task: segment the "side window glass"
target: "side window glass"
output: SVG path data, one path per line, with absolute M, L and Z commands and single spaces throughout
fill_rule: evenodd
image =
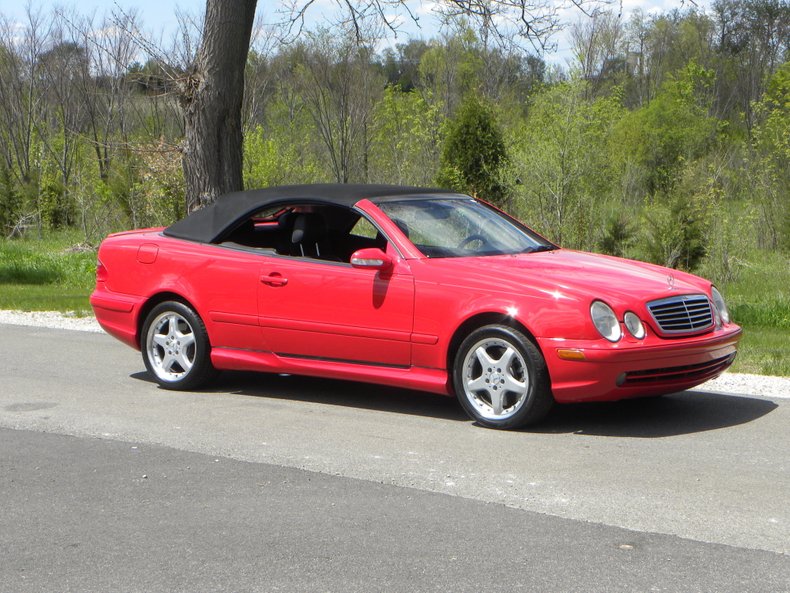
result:
M 349 234 L 359 237 L 371 239 L 376 239 L 378 235 L 378 231 L 372 223 L 363 216 L 362 215 L 351 230 Z

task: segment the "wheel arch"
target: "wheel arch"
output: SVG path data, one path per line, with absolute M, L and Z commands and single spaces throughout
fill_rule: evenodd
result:
M 491 311 L 489 312 L 480 312 L 470 317 L 458 326 L 450 339 L 446 355 L 446 367 L 448 370 L 448 377 L 452 372 L 453 366 L 456 354 L 464 339 L 472 332 L 482 327 L 489 325 L 502 325 L 510 327 L 519 331 L 525 335 L 535 346 L 543 356 L 543 353 L 535 337 L 529 329 L 522 323 L 511 315 L 500 312 Z
M 177 293 L 169 291 L 162 291 L 153 295 L 147 299 L 139 311 L 136 327 L 136 340 L 139 349 L 142 344 L 142 332 L 145 321 L 151 311 L 158 305 L 163 302 L 170 301 L 174 301 L 179 302 L 193 309 L 198 317 L 200 317 L 195 307 L 188 299 Z

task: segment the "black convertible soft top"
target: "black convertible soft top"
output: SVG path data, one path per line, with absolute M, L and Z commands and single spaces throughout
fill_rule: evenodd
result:
M 323 203 L 351 207 L 362 199 L 368 199 L 439 194 L 458 194 L 450 190 L 443 189 L 388 185 L 342 184 L 315 184 L 311 185 L 291 185 L 229 193 L 220 197 L 212 204 L 200 209 L 165 229 L 164 234 L 171 237 L 206 243 L 215 242 L 241 220 L 270 205 L 298 202 Z

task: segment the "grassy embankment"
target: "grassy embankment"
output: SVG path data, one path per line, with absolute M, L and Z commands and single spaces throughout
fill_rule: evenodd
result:
M 88 297 L 93 287 L 96 257 L 94 250 L 75 250 L 73 246 L 79 242 L 79 234 L 74 232 L 50 233 L 42 239 L 32 237 L 19 240 L 0 240 L 0 309 L 35 310 L 50 310 L 73 313 L 82 316 L 91 314 Z M 738 358 L 732 370 L 738 372 L 790 376 L 790 266 L 787 257 L 776 253 L 755 252 L 747 260 L 737 281 L 721 287 L 728 301 L 733 318 L 745 328 Z
M 83 250 L 75 247 L 80 241 L 80 233 L 65 231 L 56 233 L 46 233 L 43 239 L 38 239 L 32 232 L 29 237 L 15 240 L 0 240 L 0 309 L 14 309 L 28 311 L 52 311 L 71 312 L 79 316 L 91 315 L 91 310 L 88 298 L 95 282 L 96 252 L 92 249 Z
M 734 320 L 744 327 L 744 335 L 740 344 L 738 356 L 732 370 L 738 372 L 785 376 L 790 376 L 790 258 L 784 254 L 761 251 L 750 253 L 737 280 L 721 287 Z

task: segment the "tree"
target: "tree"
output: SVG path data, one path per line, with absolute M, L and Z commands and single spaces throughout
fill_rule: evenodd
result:
M 130 88 L 125 78 L 134 57 L 135 48 L 130 31 L 137 28 L 135 12 L 123 15 L 120 27 L 105 17 L 97 29 L 92 19 L 85 19 L 81 25 L 70 22 L 74 37 L 86 53 L 86 59 L 80 63 L 82 67 L 78 74 L 78 84 L 84 104 L 86 121 L 86 133 L 90 138 L 96 158 L 100 179 L 105 182 L 109 180 L 113 158 L 112 144 L 118 140 L 125 146 L 128 142 L 128 105 L 130 101 Z
M 416 87 L 419 74 L 418 68 L 423 55 L 429 46 L 422 40 L 411 40 L 405 44 L 398 44 L 395 49 L 391 48 L 385 48 L 382 56 L 381 69 L 386 78 L 389 85 L 398 86 L 404 92 L 410 91 Z
M 422 55 L 419 66 L 420 86 L 429 90 L 431 97 L 443 106 L 445 118 L 452 117 L 463 96 L 477 88 L 480 82 L 479 75 L 482 70 L 482 63 L 479 57 L 479 40 L 468 24 L 464 21 L 456 32 L 432 43 L 430 48 Z
M 373 118 L 373 138 L 371 160 L 373 178 L 408 185 L 427 185 L 432 184 L 439 158 L 440 147 L 441 109 L 438 104 L 425 101 L 417 90 L 404 92 L 397 86 L 388 86 L 376 107 Z
M 772 250 L 782 246 L 790 249 L 790 202 L 787 191 L 790 186 L 790 60 L 781 65 L 768 82 L 764 98 L 754 106 L 758 122 L 754 127 L 753 141 L 752 170 L 751 174 L 756 201 L 760 210 L 760 225 L 759 244 Z
M 717 71 L 718 84 L 723 87 L 719 92 L 724 103 L 724 110 L 736 111 L 745 121 L 747 131 L 751 132 L 756 116 L 752 109 L 753 103 L 759 100 L 765 90 L 765 84 L 787 54 L 790 35 L 790 4 L 785 0 L 716 0 L 712 6 L 716 23 L 716 44 L 720 58 Z
M 511 163 L 512 174 L 521 181 L 514 187 L 519 211 L 535 223 L 538 230 L 553 240 L 573 248 L 592 248 L 595 244 L 595 232 L 606 212 L 605 201 L 615 190 L 607 146 L 611 131 L 622 118 L 623 112 L 618 96 L 590 101 L 585 98 L 585 81 L 575 80 L 548 88 L 533 98 L 527 120 L 515 137 Z
M 667 77 L 659 92 L 649 105 L 631 112 L 619 122 L 612 136 L 613 157 L 623 168 L 636 167 L 643 172 L 645 179 L 642 191 L 644 195 L 652 195 L 656 193 L 669 194 L 680 178 L 686 163 L 704 155 L 715 142 L 719 131 L 718 121 L 709 115 L 712 99 L 713 73 L 699 66 L 692 61 L 683 69 Z
M 579 71 L 581 78 L 589 83 L 587 88 L 591 95 L 595 95 L 595 91 L 609 78 L 617 78 L 612 75 L 624 71 L 625 63 L 623 56 L 623 41 L 624 33 L 620 18 L 610 12 L 602 12 L 593 18 L 577 22 L 571 29 L 570 35 L 575 66 Z
M 501 180 L 500 172 L 507 159 L 506 151 L 501 130 L 497 124 L 491 109 L 482 103 L 474 95 L 469 95 L 461 105 L 455 118 L 450 122 L 441 157 L 442 167 L 439 174 L 438 184 L 451 187 L 460 191 L 465 191 L 503 206 L 506 198 L 506 189 Z
M 213 201 L 221 194 L 241 189 L 243 185 L 242 168 L 242 136 L 241 117 L 243 100 L 244 78 L 257 0 L 207 0 L 202 39 L 193 68 L 181 86 L 181 103 L 184 110 L 185 136 L 183 146 L 183 165 L 187 191 L 187 207 L 190 211 Z
M 45 107 L 40 98 L 41 76 L 40 58 L 48 41 L 50 23 L 45 21 L 41 14 L 27 7 L 27 25 L 22 32 L 22 39 L 15 43 L 15 37 L 19 34 L 11 22 L 0 17 L 0 113 L 0 155 L 5 161 L 7 169 L 23 184 L 30 183 L 35 175 L 34 141 L 35 130 L 45 113 Z
M 40 55 L 41 84 L 46 108 L 46 116 L 40 120 L 36 130 L 44 151 L 49 156 L 48 163 L 55 164 L 56 172 L 44 164 L 39 181 L 40 212 L 48 225 L 55 227 L 72 224 L 75 214 L 70 189 L 72 178 L 79 162 L 81 137 L 86 127 L 86 96 L 83 82 L 90 65 L 87 49 L 70 37 L 62 21 L 55 21 L 52 33 L 53 46 Z
M 207 0 L 202 39 L 195 63 L 181 90 L 185 128 L 183 159 L 189 210 L 212 201 L 222 193 L 243 188 L 241 112 L 243 100 L 244 74 L 255 14 L 257 0 Z M 467 15 L 489 30 L 494 22 L 498 26 L 492 33 L 517 35 L 534 47 L 549 48 L 551 35 L 559 28 L 562 6 L 552 0 L 443 0 L 447 14 Z M 360 2 L 345 1 L 345 22 L 351 25 L 359 39 L 361 23 L 370 18 L 382 21 L 387 28 L 394 29 L 403 11 L 413 18 L 405 0 L 364 0 Z M 291 23 L 299 27 L 303 26 L 306 11 L 313 1 L 294 2 Z M 609 0 L 571 0 L 574 5 L 584 11 L 594 11 Z
M 338 183 L 348 183 L 352 178 L 367 181 L 368 173 L 368 162 L 369 127 L 376 95 L 383 86 L 383 80 L 378 79 L 371 66 L 372 50 L 355 42 L 354 37 L 347 36 L 334 39 L 327 30 L 311 37 L 304 55 L 304 63 L 297 67 L 297 82 L 306 107 L 313 119 L 326 150 L 333 174 Z

